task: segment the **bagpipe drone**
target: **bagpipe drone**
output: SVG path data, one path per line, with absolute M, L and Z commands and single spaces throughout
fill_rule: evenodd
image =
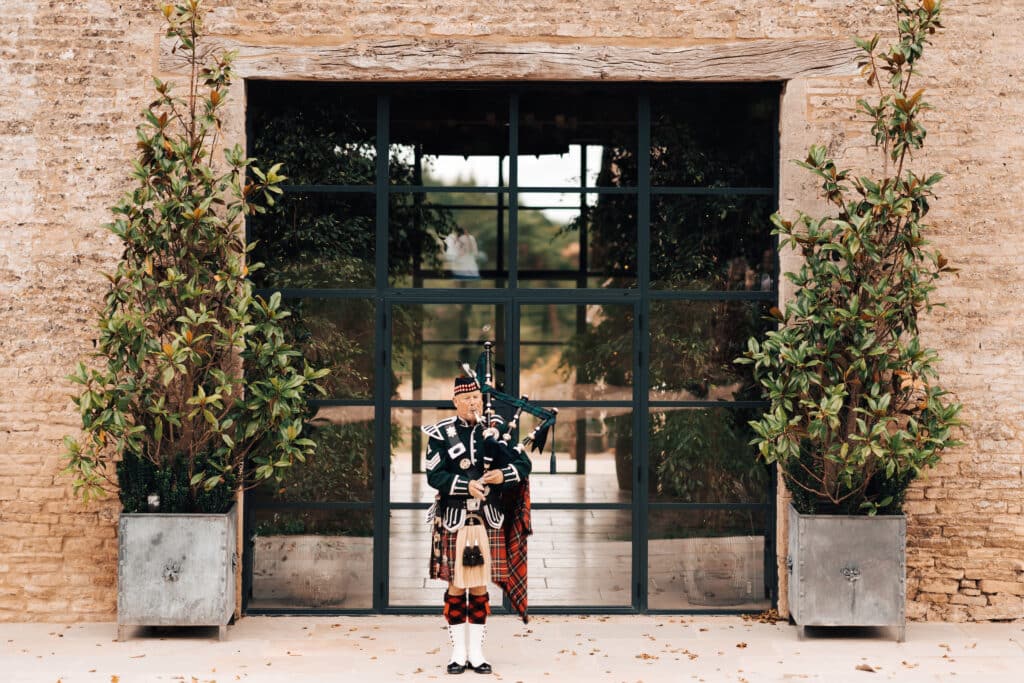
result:
M 466 362 L 459 363 L 465 374 L 475 379 L 480 386 L 484 400 L 485 424 L 490 425 L 496 413 L 495 402 L 501 403 L 515 409 L 513 414 L 507 425 L 507 431 L 502 438 L 506 443 L 511 441 L 513 431 L 518 427 L 523 411 L 537 418 L 538 422 L 529 434 L 522 439 L 522 444 L 515 447 L 531 449 L 536 452 L 543 452 L 549 436 L 555 424 L 558 412 L 557 408 L 545 408 L 532 401 L 525 395 L 518 398 L 498 390 L 494 385 L 494 342 L 487 341 L 483 343 L 484 349 L 477 361 L 475 370 Z M 552 436 L 552 462 L 554 459 L 554 441 Z

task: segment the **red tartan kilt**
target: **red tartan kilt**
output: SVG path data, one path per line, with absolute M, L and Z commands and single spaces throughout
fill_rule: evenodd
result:
M 491 559 L 491 582 L 502 585 L 508 578 L 508 562 L 505 543 L 505 534 L 503 528 L 494 529 L 486 525 Z M 457 532 L 450 532 L 442 528 L 440 532 L 440 540 L 442 551 L 441 563 L 431 562 L 430 571 L 430 578 L 451 582 L 454 577 L 454 562 L 458 561 L 456 549 L 456 540 Z

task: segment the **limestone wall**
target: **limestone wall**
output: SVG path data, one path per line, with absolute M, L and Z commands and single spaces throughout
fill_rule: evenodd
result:
M 115 611 L 116 503 L 82 506 L 71 499 L 69 481 L 60 474 L 61 437 L 78 427 L 65 375 L 92 347 L 96 303 L 104 290 L 101 274 L 117 257 L 116 245 L 101 227 L 128 179 L 138 112 L 150 97 L 150 75 L 161 68 L 161 18 L 150 0 L 22 0 L 0 3 L 0 620 L 110 620 Z M 908 605 L 912 618 L 960 621 L 1024 617 L 1024 427 L 1024 357 L 1024 247 L 1020 241 L 1024 203 L 1024 42 L 1020 37 L 1024 3 L 948 0 L 945 31 L 927 57 L 926 85 L 936 110 L 928 115 L 928 153 L 915 161 L 920 169 L 946 172 L 932 215 L 934 241 L 962 272 L 942 284 L 937 298 L 948 303 L 925 324 L 926 340 L 943 353 L 943 382 L 965 404 L 965 446 L 953 452 L 909 494 Z M 800 40 L 848 47 L 847 36 L 889 30 L 892 12 L 881 3 L 827 0 L 751 4 L 740 0 L 549 1 L 222 0 L 210 3 L 209 33 L 249 51 L 243 75 L 274 67 L 296 77 L 378 78 L 549 78 L 548 62 L 530 56 L 550 50 L 564 56 L 559 76 L 632 80 L 699 77 L 698 67 L 670 68 L 682 49 L 784 52 Z M 873 157 L 864 124 L 855 117 L 855 100 L 865 92 L 852 67 L 815 70 L 795 56 L 783 102 L 782 159 L 802 156 L 809 143 L 823 142 L 849 166 Z M 814 209 L 814 184 L 787 163 L 782 164 L 782 209 Z M 525 53 L 518 66 L 493 59 L 466 73 L 458 56 L 489 54 L 488 48 Z M 629 58 L 632 49 L 671 60 L 654 71 Z M 240 139 L 245 111 L 238 87 L 231 136 Z M 749 58 L 731 78 L 749 80 Z M 283 54 L 275 63 L 259 54 Z

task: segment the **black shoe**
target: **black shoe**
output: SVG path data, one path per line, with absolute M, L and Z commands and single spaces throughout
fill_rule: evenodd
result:
M 465 664 L 461 664 L 453 661 L 447 665 L 447 674 L 460 674 L 464 673 L 465 669 L 467 668 Z
M 477 666 L 473 666 L 473 665 L 467 662 L 467 667 L 473 670 L 479 674 L 492 674 L 492 668 L 489 663 L 485 662 Z

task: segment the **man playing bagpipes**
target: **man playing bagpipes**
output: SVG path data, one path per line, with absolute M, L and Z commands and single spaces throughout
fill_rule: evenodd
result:
M 421 428 L 428 436 L 426 471 L 429 484 L 439 492 L 430 516 L 432 524 L 432 548 L 429 577 L 449 582 L 444 599 L 444 611 L 453 650 L 446 670 L 451 674 L 462 674 L 467 667 L 482 675 L 493 671 L 483 652 L 487 615 L 491 612 L 486 583 L 490 580 L 505 590 L 512 606 L 526 622 L 526 537 L 531 533 L 528 478 L 533 464 L 522 445 L 511 446 L 511 434 L 523 410 L 547 418 L 526 440 L 542 446 L 548 429 L 554 424 L 555 413 L 498 392 L 490 383 L 490 364 L 491 344 L 487 342 L 479 374 L 465 367 L 470 376 L 455 378 L 453 400 L 458 415 Z M 492 407 L 495 397 L 517 408 L 508 425 Z

